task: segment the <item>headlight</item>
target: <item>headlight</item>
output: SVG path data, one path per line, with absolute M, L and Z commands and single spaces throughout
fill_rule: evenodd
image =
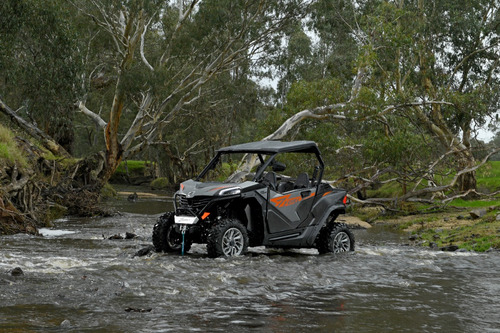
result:
M 241 188 L 239 187 L 232 187 L 230 188 L 222 189 L 219 193 L 220 196 L 237 195 L 241 193 Z

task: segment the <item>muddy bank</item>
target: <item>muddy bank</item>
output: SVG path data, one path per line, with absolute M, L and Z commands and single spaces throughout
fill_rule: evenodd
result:
M 91 159 L 81 160 L 66 158 L 58 158 L 27 140 L 21 137 L 15 137 L 14 140 L 17 148 L 23 156 L 23 162 L 9 160 L 5 158 L 0 160 L 0 235 L 19 233 L 37 234 L 37 229 L 44 226 L 50 226 L 54 219 L 67 215 L 86 216 L 107 215 L 99 206 L 100 192 L 102 185 L 91 176 L 96 168 Z

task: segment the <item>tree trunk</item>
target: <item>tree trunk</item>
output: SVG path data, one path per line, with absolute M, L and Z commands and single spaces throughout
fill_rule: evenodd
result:
M 462 175 L 458 178 L 458 187 L 461 192 L 465 192 L 472 189 L 476 189 L 477 185 L 476 178 L 476 174 L 474 170 L 473 172 L 469 172 Z
M 34 125 L 26 121 L 18 115 L 7 105 L 0 98 L 0 111 L 9 116 L 12 121 L 17 125 L 26 133 L 37 140 L 40 141 L 43 146 L 55 155 L 65 157 L 70 157 L 70 154 L 60 145 L 55 141 L 47 134 L 42 131 Z
M 459 191 L 464 192 L 471 190 L 475 190 L 477 187 L 476 174 L 476 170 L 467 172 L 459 176 L 457 180 L 457 186 Z M 459 170 L 472 168 L 477 164 L 471 153 L 467 151 L 468 152 L 463 152 L 461 157 L 457 157 L 458 166 Z
M 119 78 L 118 81 L 109 121 L 105 129 L 106 150 L 105 165 L 101 179 L 104 183 L 111 177 L 119 165 L 123 156 L 123 150 L 118 137 L 118 128 L 123 108 L 124 101 L 124 94 L 122 91 L 120 86 L 121 78 Z

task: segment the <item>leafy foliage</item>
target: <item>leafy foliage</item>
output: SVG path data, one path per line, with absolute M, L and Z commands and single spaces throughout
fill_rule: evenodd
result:
M 486 123 L 499 108 L 499 46 L 498 1 L 481 0 L 428 2 L 415 0 L 401 1 L 372 0 L 355 2 L 341 0 L 293 1 L 208 0 L 189 2 L 142 1 L 65 1 L 5 0 L 0 5 L 0 26 L 2 33 L 0 47 L 0 93 L 24 116 L 73 150 L 75 156 L 85 156 L 109 149 L 109 139 L 104 137 L 102 128 L 89 121 L 88 117 L 74 111 L 75 102 L 80 101 L 106 123 L 118 116 L 116 141 L 122 140 L 142 109 L 143 120 L 127 145 L 117 147 L 116 159 L 131 151 L 139 158 L 159 162 L 159 175 L 166 176 L 173 182 L 196 174 L 220 146 L 263 138 L 277 129 L 289 118 L 303 111 L 335 106 L 318 116 L 306 118 L 290 131 L 284 139 L 309 139 L 319 143 L 328 166 L 326 176 L 333 180 L 347 177 L 351 187 L 380 170 L 391 169 L 391 177 L 396 174 L 406 183 L 427 174 L 429 165 L 452 147 L 455 151 L 432 171 L 437 174 L 475 165 L 473 149 L 481 143 L 474 139 L 475 130 Z M 124 37 L 121 23 L 131 21 L 130 30 L 139 29 L 135 45 Z M 276 90 L 262 87 L 256 80 L 265 77 L 277 84 Z M 113 115 L 115 100 L 123 107 Z M 151 98 L 151 104 L 143 110 L 145 98 Z
M 2 40 L 0 49 L 0 94 L 8 97 L 12 104 L 23 106 L 22 113 L 66 148 L 71 148 L 74 135 L 72 105 L 76 99 L 75 78 L 79 76 L 81 55 L 78 51 L 78 42 L 77 33 L 71 22 L 71 17 L 67 3 L 63 1 L 56 1 L 44 2 L 28 0 L 6 0 L 0 4 Z

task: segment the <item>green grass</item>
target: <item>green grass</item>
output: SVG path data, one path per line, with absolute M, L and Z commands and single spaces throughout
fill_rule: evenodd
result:
M 449 230 L 437 229 L 430 229 L 420 232 L 419 233 L 422 240 L 426 241 L 427 245 L 432 242 L 437 244 L 438 247 L 443 247 L 452 244 L 464 249 L 479 252 L 483 252 L 493 248 L 500 249 L 500 221 L 496 221 L 493 214 L 474 224 Z
M 0 158 L 8 158 L 9 156 L 9 148 L 6 143 L 0 142 Z
M 101 198 L 113 198 L 117 196 L 117 192 L 110 183 L 105 183 L 101 190 Z
M 477 178 L 477 185 L 479 190 L 492 192 L 496 191 L 500 189 L 500 161 L 490 161 L 480 168 L 478 170 L 476 174 Z
M 150 185 L 151 185 L 152 188 L 157 189 L 162 189 L 169 188 L 171 185 L 167 177 L 159 177 L 152 181 Z
M 26 157 L 22 153 L 22 152 L 17 146 L 14 139 L 14 135 L 11 130 L 1 125 L 0 126 L 0 159 L 2 159 L 10 164 L 16 164 L 25 167 L 28 163 Z
M 434 216 L 430 215 L 432 216 L 427 216 L 416 218 L 410 221 L 408 221 L 404 223 L 398 224 L 398 229 L 403 230 L 413 225 L 417 224 L 424 228 L 427 222 L 428 223 L 433 222 L 438 220 L 440 216 Z
M 385 184 L 380 187 L 376 189 L 367 190 L 367 193 L 368 197 L 394 197 L 401 196 L 403 192 L 402 190 L 402 186 L 399 184 L 395 182 L 390 182 L 392 183 Z M 408 186 L 408 189 L 411 189 L 411 186 Z
M 117 169 L 116 168 L 115 174 L 121 174 L 125 175 L 127 172 L 127 168 L 128 170 L 128 174 L 131 176 L 143 176 L 145 173 L 146 168 L 149 167 L 150 162 L 135 160 L 129 160 L 125 161 L 122 161 Z
M 466 200 L 461 198 L 451 201 L 449 205 L 457 207 L 474 208 L 480 208 L 494 206 L 500 206 L 500 199 L 490 200 L 487 201 L 483 200 Z

